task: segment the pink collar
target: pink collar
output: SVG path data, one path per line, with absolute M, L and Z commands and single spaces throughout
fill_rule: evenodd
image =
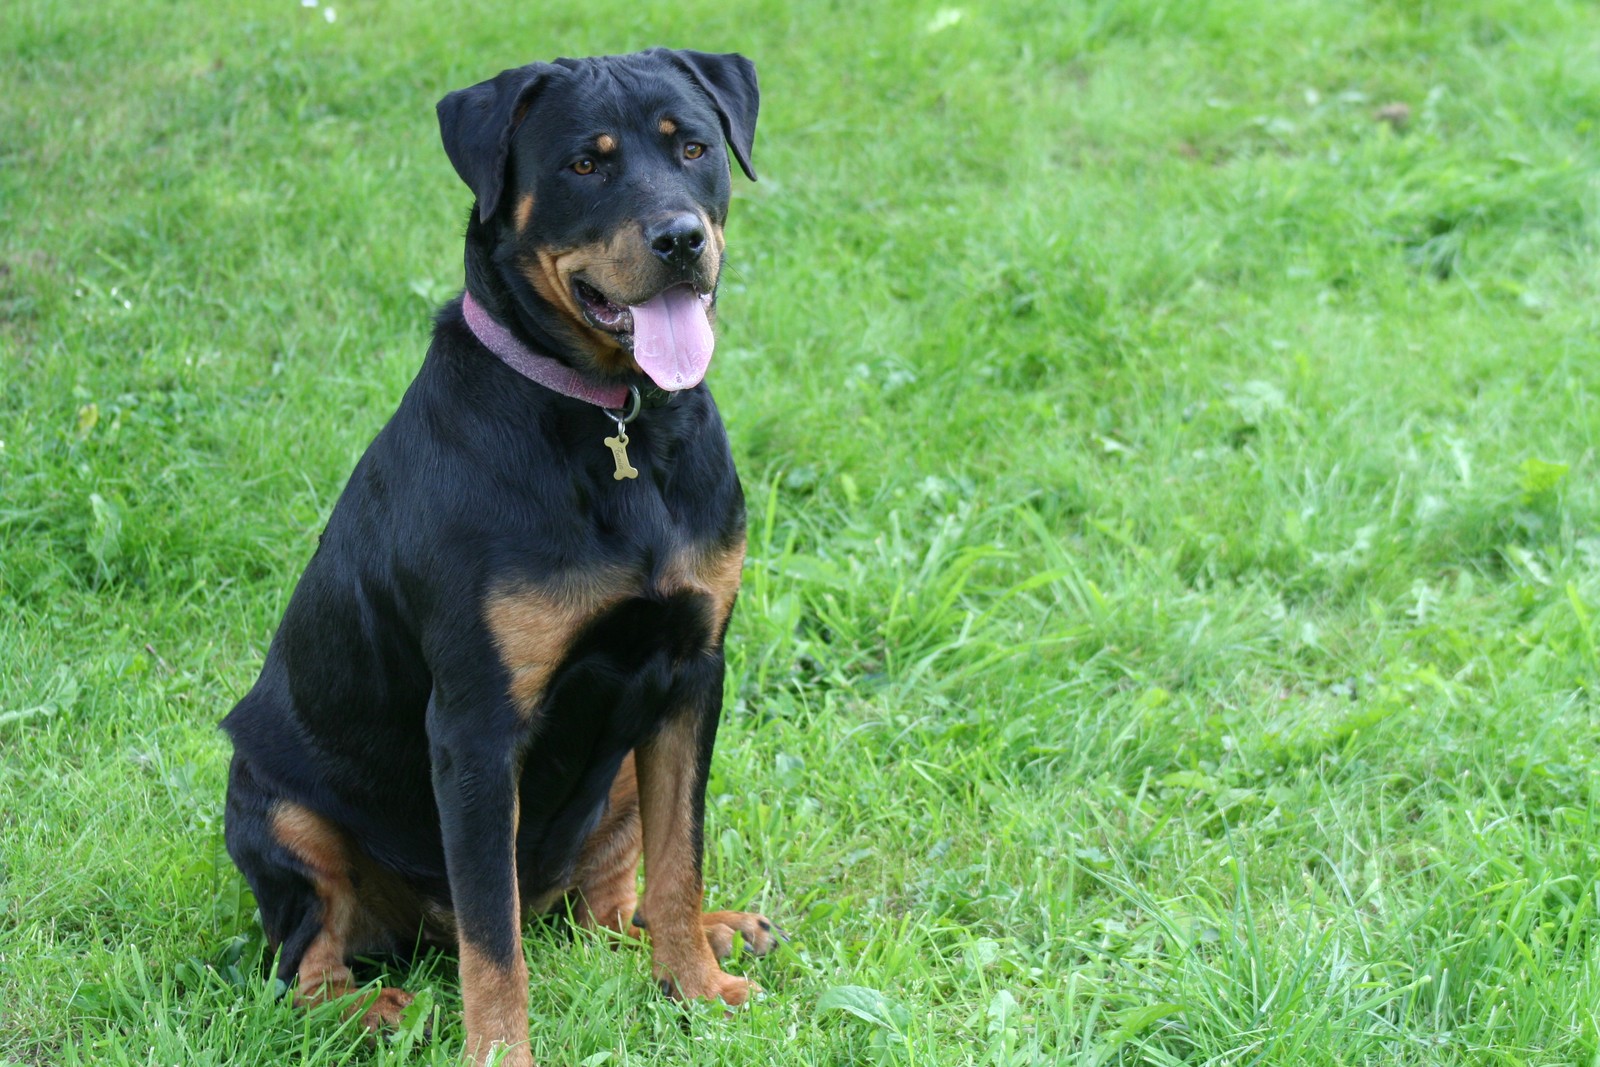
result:
M 622 410 L 630 398 L 630 389 L 624 385 L 598 385 L 588 380 L 577 371 L 551 357 L 534 352 L 520 341 L 476 302 L 469 291 L 463 295 L 462 308 L 467 325 L 476 338 L 505 364 L 528 379 L 565 396 L 587 402 L 606 409 Z

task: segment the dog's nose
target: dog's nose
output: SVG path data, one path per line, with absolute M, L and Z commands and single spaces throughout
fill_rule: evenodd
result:
M 706 243 L 706 230 L 700 218 L 695 214 L 684 212 L 663 218 L 647 228 L 645 236 L 653 252 L 668 264 L 680 268 L 691 266 L 700 258 Z

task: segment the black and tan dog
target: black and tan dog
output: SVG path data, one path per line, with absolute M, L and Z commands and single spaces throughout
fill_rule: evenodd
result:
M 587 924 L 648 929 L 657 980 L 670 995 L 744 1003 L 753 987 L 719 967 L 737 934 L 758 954 L 779 935 L 759 914 L 702 911 L 702 799 L 723 696 L 723 640 L 745 556 L 744 504 L 721 421 L 703 384 L 731 189 L 726 143 L 747 175 L 759 101 L 754 68 L 743 56 L 662 50 L 522 67 L 446 97 L 438 108 L 445 150 L 477 199 L 466 236 L 466 292 L 439 312 L 429 353 L 398 409 L 359 462 L 288 605 L 258 681 L 223 722 L 235 745 L 227 801 L 226 846 L 253 889 L 281 977 L 308 1003 L 352 992 L 351 957 L 438 942 L 458 949 L 469 1056 L 481 1064 L 500 1048 L 506 1065 L 530 1065 L 523 916 L 567 905 Z M 397 1019 L 409 995 L 389 988 L 359 1007 L 370 1026 Z M 642 903 L 635 896 L 641 850 L 647 877 Z

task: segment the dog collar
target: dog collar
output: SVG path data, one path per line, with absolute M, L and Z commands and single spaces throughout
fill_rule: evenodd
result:
M 463 295 L 462 307 L 465 321 L 476 338 L 506 365 L 528 379 L 562 395 L 608 409 L 621 410 L 637 393 L 625 385 L 599 385 L 588 380 L 574 369 L 553 358 L 533 351 L 496 320 L 475 300 L 469 291 Z
M 552 358 L 535 352 L 522 343 L 477 303 L 470 292 L 464 292 L 462 304 L 464 318 L 473 335 L 501 361 L 527 379 L 568 397 L 599 406 L 616 423 L 616 436 L 604 438 L 604 444 L 612 452 L 615 465 L 614 480 L 636 479 L 639 471 L 629 463 L 626 448 L 630 439 L 624 427 L 638 415 L 641 405 L 641 395 L 637 387 L 629 385 L 601 386 L 589 382 L 574 369 Z M 626 402 L 631 405 L 626 413 L 621 410 Z

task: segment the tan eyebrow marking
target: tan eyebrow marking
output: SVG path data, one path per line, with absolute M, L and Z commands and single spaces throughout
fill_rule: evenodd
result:
M 614 151 L 617 146 L 617 141 L 611 134 L 601 134 L 597 139 L 596 144 L 599 152 L 604 153 L 609 153 Z
M 677 132 L 677 124 L 671 118 L 665 118 L 660 121 L 658 128 L 663 135 L 671 136 Z

